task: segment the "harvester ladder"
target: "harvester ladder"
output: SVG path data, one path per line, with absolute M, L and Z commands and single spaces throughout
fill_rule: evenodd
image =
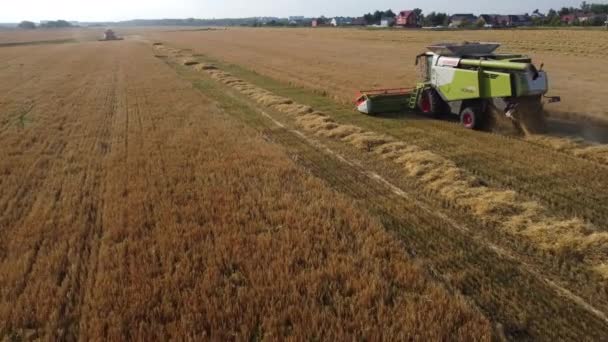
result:
M 426 83 L 418 83 L 415 88 L 409 99 L 408 105 L 409 109 L 413 110 L 416 109 L 417 104 L 420 97 L 423 91 L 426 87 Z

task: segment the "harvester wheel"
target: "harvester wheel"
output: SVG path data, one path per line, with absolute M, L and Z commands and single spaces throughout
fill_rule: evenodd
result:
M 445 104 L 437 92 L 433 89 L 426 89 L 421 94 L 418 102 L 418 106 L 421 112 L 427 114 L 437 117 L 441 115 L 445 107 Z
M 471 106 L 470 107 L 466 107 L 461 111 L 460 116 L 460 121 L 462 125 L 466 128 L 471 129 L 477 129 L 481 128 L 482 124 L 482 116 L 483 114 L 480 108 Z

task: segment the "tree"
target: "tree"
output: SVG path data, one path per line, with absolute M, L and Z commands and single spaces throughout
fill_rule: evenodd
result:
M 23 22 L 19 23 L 18 28 L 23 29 L 36 29 L 36 25 L 34 22 L 28 21 L 21 21 Z
M 419 25 L 423 23 L 424 17 L 422 9 L 418 8 L 416 8 L 412 11 L 415 13 L 417 20 L 417 24 Z
M 589 5 L 589 11 L 595 14 L 608 14 L 608 4 L 599 4 L 593 3 Z
M 375 24 L 380 24 L 383 17 L 384 18 L 395 18 L 396 14 L 390 9 L 389 9 L 385 11 L 381 11 L 377 10 L 372 14 L 373 13 L 368 13 L 363 16 L 364 20 L 365 20 L 366 24 L 370 25 Z
M 436 20 L 436 12 L 433 11 L 428 14 L 427 14 L 423 20 L 423 26 L 436 26 L 435 22 Z
M 380 24 L 382 17 L 384 13 L 384 12 L 376 10 L 373 15 L 374 20 L 373 23 L 376 24 Z
M 449 25 L 449 22 L 450 18 L 447 13 L 438 13 L 437 16 L 438 20 L 440 20 L 440 25 L 447 26 Z
M 55 21 L 50 21 L 46 23 L 41 25 L 41 27 L 48 28 L 61 28 L 72 27 L 72 24 L 64 20 L 59 20 Z
M 541 24 L 553 26 L 558 26 L 561 22 L 560 16 L 558 16 L 557 10 L 551 9 L 547 12 L 547 15 L 543 23 Z
M 604 15 L 602 16 L 598 15 L 595 15 L 591 20 L 591 25 L 594 26 L 602 26 L 605 24 L 605 20 L 608 18 Z
M 574 14 L 576 13 L 576 9 L 571 7 L 563 7 L 558 11 L 559 16 L 570 15 L 570 14 Z
M 387 9 L 389 10 L 385 11 L 383 16 L 386 18 L 395 18 L 396 16 L 396 14 L 391 10 L 393 9 Z
M 433 26 L 447 25 L 446 22 L 448 19 L 448 17 L 446 13 L 438 13 L 433 11 L 428 14 L 424 17 L 422 22 L 424 26 Z
M 550 9 L 547 15 L 546 24 L 550 25 L 551 26 L 557 26 L 561 25 L 561 18 L 558 14 L 558 12 L 553 9 Z

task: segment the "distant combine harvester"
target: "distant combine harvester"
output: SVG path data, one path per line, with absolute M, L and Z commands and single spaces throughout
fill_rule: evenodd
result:
M 113 30 L 109 29 L 107 29 L 104 33 L 103 38 L 99 40 L 102 41 L 110 41 L 119 40 L 123 40 L 123 38 L 117 36 Z

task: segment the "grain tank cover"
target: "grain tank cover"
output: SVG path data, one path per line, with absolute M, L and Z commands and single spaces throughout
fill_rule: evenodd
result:
M 428 47 L 429 50 L 434 53 L 443 56 L 463 56 L 484 55 L 488 55 L 493 53 L 500 45 L 499 43 L 485 42 L 465 42 L 463 43 L 439 43 Z

